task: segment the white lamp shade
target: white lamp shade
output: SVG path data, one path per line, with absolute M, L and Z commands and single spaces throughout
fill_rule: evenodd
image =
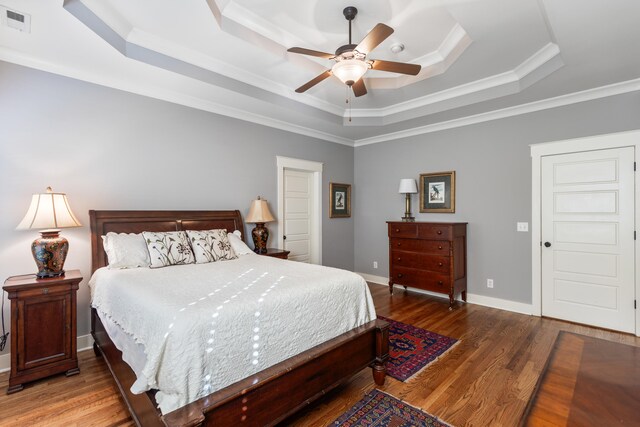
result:
M 82 226 L 73 213 L 70 207 L 65 193 L 54 193 L 49 186 L 46 193 L 34 194 L 28 212 L 17 227 L 18 230 L 35 229 L 57 229 Z
M 368 69 L 368 65 L 364 61 L 355 59 L 350 59 L 346 60 L 341 60 L 332 66 L 332 73 L 344 83 L 349 85 L 356 82 L 365 74 Z
M 249 223 L 263 223 L 268 222 L 276 220 L 272 215 L 268 207 L 267 201 L 259 198 L 252 201 L 250 208 L 249 214 L 247 215 L 246 222 Z
M 401 193 L 405 194 L 409 193 L 413 194 L 418 192 L 416 183 L 415 179 L 401 179 L 398 192 Z

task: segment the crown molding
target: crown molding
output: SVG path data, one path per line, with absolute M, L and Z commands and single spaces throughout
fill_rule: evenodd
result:
M 495 98 L 506 94 L 519 92 L 522 88 L 521 81 L 556 58 L 559 59 L 560 49 L 556 44 L 549 43 L 524 61 L 512 70 L 424 96 L 379 109 L 352 109 L 351 118 L 369 118 L 374 117 L 385 118 L 425 107 L 433 107 L 428 113 L 442 112 L 445 108 L 436 105 L 446 103 L 446 109 L 452 108 L 451 100 L 455 100 L 455 106 L 458 107 Z M 535 76 L 534 82 L 529 79 L 528 86 L 542 79 L 548 74 L 542 74 Z M 401 121 L 400 119 L 393 121 L 387 120 L 385 124 Z M 350 113 L 345 110 L 345 121 Z
M 331 142 L 353 147 L 353 140 L 319 130 L 298 125 L 262 115 L 249 112 L 245 110 L 182 94 L 149 84 L 145 85 L 135 84 L 99 73 L 68 67 L 34 58 L 16 51 L 0 46 L 0 60 L 95 84 L 190 107 L 233 118 L 315 138 L 319 140 Z
M 373 137 L 355 140 L 354 146 L 357 147 L 394 140 L 480 123 L 506 118 L 569 105 L 632 92 L 640 91 L 640 78 L 572 93 L 506 108 L 455 119 Z

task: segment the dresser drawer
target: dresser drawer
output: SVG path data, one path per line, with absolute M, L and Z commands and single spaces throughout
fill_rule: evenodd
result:
M 450 242 L 446 241 L 437 241 L 409 239 L 392 238 L 390 242 L 391 250 L 414 251 L 435 254 L 449 255 L 450 246 Z
M 393 237 L 416 238 L 418 235 L 418 228 L 417 224 L 413 223 L 389 223 L 388 226 L 388 231 L 389 237 Z
M 407 267 L 442 273 L 449 273 L 450 269 L 450 257 L 446 256 L 426 254 L 425 253 L 409 252 L 393 250 L 392 253 L 392 262 L 394 266 L 403 267 Z
M 418 238 L 423 239 L 427 239 L 448 240 L 452 239 L 452 230 L 450 226 L 446 225 L 430 225 L 421 224 L 421 227 L 419 227 Z
M 393 266 L 391 280 L 394 284 L 397 284 L 414 287 L 434 292 L 449 293 L 451 286 L 449 276 L 410 268 L 400 267 Z

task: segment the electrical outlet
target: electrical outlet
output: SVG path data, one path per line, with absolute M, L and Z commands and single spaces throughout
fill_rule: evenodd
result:
M 517 231 L 520 232 L 528 232 L 528 223 L 526 222 L 517 222 Z
M 379 262 L 375 261 L 373 263 L 373 268 L 376 269 L 378 268 L 378 263 Z
M 494 287 L 494 283 L 493 279 L 487 279 L 487 286 L 488 288 L 492 288 Z

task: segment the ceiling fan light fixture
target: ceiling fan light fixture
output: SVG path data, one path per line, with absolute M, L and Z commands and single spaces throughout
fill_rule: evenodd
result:
M 337 77 L 344 83 L 350 86 L 359 80 L 366 72 L 369 68 L 369 65 L 364 61 L 356 59 L 347 59 L 345 60 L 341 60 L 334 64 L 331 71 Z

